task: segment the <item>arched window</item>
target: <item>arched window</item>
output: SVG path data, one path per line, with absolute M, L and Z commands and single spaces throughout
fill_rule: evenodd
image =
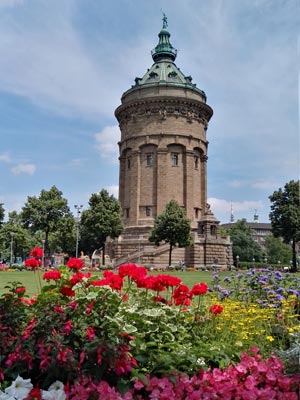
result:
M 216 231 L 217 233 L 216 226 L 215 225 L 211 225 L 210 228 L 210 232 L 211 236 L 216 236 Z

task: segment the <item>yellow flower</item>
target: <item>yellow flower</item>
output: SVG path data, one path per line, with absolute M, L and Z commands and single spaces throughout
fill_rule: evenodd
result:
M 271 336 L 268 336 L 265 338 L 271 342 L 274 341 L 274 338 Z

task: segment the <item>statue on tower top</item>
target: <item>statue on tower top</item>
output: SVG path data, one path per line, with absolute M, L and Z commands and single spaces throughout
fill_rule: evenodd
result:
M 167 17 L 165 13 L 163 13 L 163 29 L 166 29 L 168 25 L 167 21 Z

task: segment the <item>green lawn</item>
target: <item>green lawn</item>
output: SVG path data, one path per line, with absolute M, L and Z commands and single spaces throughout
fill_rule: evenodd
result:
M 26 287 L 28 296 L 38 293 L 38 274 L 31 271 L 16 271 L 14 272 L 0 272 L 0 295 L 6 292 L 5 286 L 10 282 L 19 282 Z M 152 274 L 167 274 L 171 275 L 176 276 L 182 279 L 183 283 L 190 287 L 197 283 L 202 282 L 211 283 L 212 274 L 211 272 L 193 271 L 188 271 L 184 272 L 178 271 L 169 271 L 165 272 L 157 272 Z M 231 273 L 226 273 L 222 272 L 220 275 L 227 275 Z M 41 278 L 44 272 L 39 272 Z M 45 282 L 41 279 L 42 286 Z

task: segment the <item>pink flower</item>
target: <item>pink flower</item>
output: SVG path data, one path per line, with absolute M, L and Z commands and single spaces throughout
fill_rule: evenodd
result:
M 67 335 L 70 334 L 70 333 L 72 329 L 72 321 L 70 320 L 68 321 L 64 324 L 62 328 L 63 328 L 63 329 Z
M 93 299 L 86 308 L 85 312 L 86 314 L 90 314 L 93 308 L 95 302 Z
M 92 328 L 86 328 L 86 334 L 89 341 L 92 341 L 95 337 L 95 332 L 94 327 L 90 327 Z
M 26 288 L 24 287 L 17 287 L 15 290 L 16 293 L 21 293 L 21 294 L 26 292 Z

